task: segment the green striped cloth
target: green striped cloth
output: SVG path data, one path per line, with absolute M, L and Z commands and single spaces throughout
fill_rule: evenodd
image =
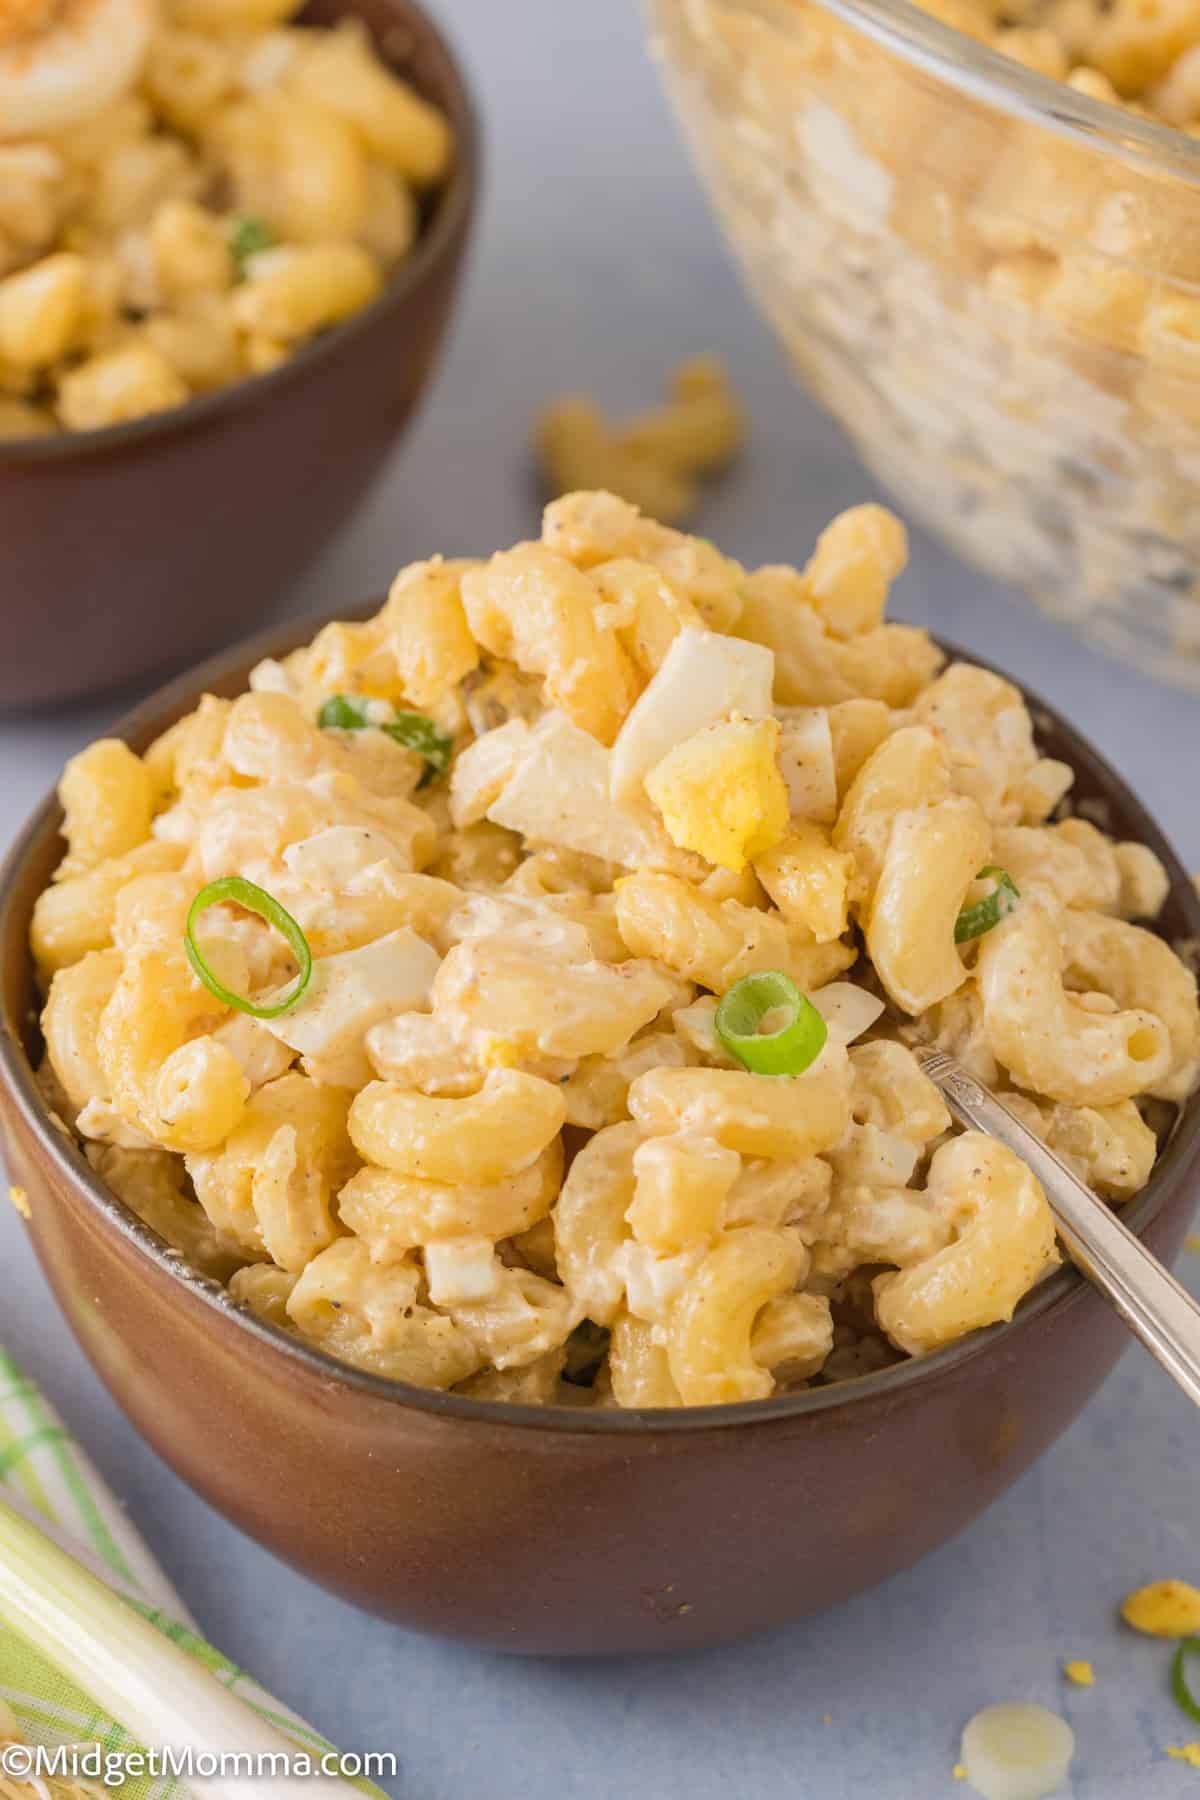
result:
M 0 1349 L 0 1477 L 5 1496 L 205 1666 L 245 1703 L 315 1756 L 333 1747 L 200 1636 L 182 1603 L 94 1467 L 40 1393 L 11 1357 Z M 27 1739 L 52 1746 L 97 1743 L 114 1754 L 138 1747 L 117 1724 L 20 1637 L 0 1627 L 0 1698 L 12 1708 Z M 129 1800 L 166 1800 L 181 1784 L 174 1779 L 130 1776 L 120 1791 Z M 366 1780 L 353 1784 L 377 1796 L 382 1792 Z

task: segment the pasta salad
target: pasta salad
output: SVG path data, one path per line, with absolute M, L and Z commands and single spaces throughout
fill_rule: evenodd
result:
M 489 1399 L 640 1408 L 736 1402 L 877 1370 L 1005 1318 L 1059 1260 L 1052 1217 L 1037 1181 L 1006 1147 L 952 1123 L 913 1049 L 930 1043 L 958 1054 L 1109 1201 L 1125 1201 L 1149 1178 L 1162 1125 L 1200 1080 L 1200 1012 L 1194 975 L 1151 928 L 1168 883 L 1155 854 L 1070 813 L 1071 769 L 1040 754 L 1022 694 L 995 673 L 945 659 L 924 631 L 883 618 L 888 588 L 907 560 L 904 527 L 879 506 L 855 506 L 826 528 L 806 566 L 750 569 L 605 492 L 576 492 L 547 508 L 541 538 L 478 561 L 434 559 L 403 568 L 375 618 L 327 625 L 304 650 L 258 666 L 238 699 L 208 696 L 139 756 L 115 739 L 92 744 L 63 773 L 65 857 L 35 909 L 31 941 L 44 991 L 45 1091 L 104 1182 L 192 1265 L 272 1324 L 374 1374 Z
M 161 411 L 280 366 L 308 341 L 370 304 L 415 247 L 426 197 L 448 175 L 454 139 L 448 120 L 385 63 L 362 21 L 348 15 L 331 28 L 290 23 L 296 0 L 178 0 L 162 14 L 151 0 L 79 0 L 49 9 L 37 0 L 9 0 L 0 15 L 0 442 L 110 426 Z

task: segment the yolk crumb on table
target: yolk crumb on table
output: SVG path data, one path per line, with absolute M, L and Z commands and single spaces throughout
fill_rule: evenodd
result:
M 1169 1579 L 1149 1584 L 1129 1594 L 1121 1605 L 1121 1616 L 1132 1627 L 1146 1634 L 1169 1638 L 1180 1638 L 1200 1631 L 1200 1590 L 1182 1581 Z
M 1092 1664 L 1089 1660 L 1077 1659 L 1064 1662 L 1064 1673 L 1068 1680 L 1081 1687 L 1089 1687 L 1095 1684 L 1095 1672 Z

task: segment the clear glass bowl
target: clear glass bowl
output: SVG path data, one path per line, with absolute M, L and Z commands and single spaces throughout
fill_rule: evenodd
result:
M 1023 588 L 1086 638 L 1157 674 L 1200 689 L 1200 143 L 1031 72 L 897 0 L 647 0 L 654 43 L 698 162 L 752 285 L 808 387 L 842 423 L 873 473 L 968 560 Z

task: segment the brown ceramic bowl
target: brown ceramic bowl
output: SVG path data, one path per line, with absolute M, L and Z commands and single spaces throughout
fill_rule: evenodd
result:
M 421 241 L 375 303 L 310 344 L 277 370 L 128 425 L 0 445 L 0 536 L 4 565 L 0 612 L 7 626 L 0 670 L 0 707 L 24 707 L 70 699 L 191 661 L 201 652 L 244 634 L 354 511 L 408 423 L 432 369 L 452 307 L 478 183 L 478 140 L 472 105 L 452 52 L 417 0 L 310 0 L 302 20 L 327 26 L 348 15 L 365 20 L 383 56 L 447 114 L 456 133 L 456 162 L 446 182 L 430 200 Z
M 952 1536 L 999 1496 L 1072 1421 L 1129 1341 L 1117 1316 L 1074 1270 L 1062 1268 L 1022 1304 L 1014 1323 L 982 1331 L 942 1352 L 854 1382 L 752 1404 L 642 1414 L 489 1404 L 389 1382 L 345 1367 L 237 1309 L 219 1286 L 191 1274 L 95 1177 L 71 1140 L 50 1121 L 32 1080 L 38 1040 L 27 936 L 32 906 L 61 853 L 60 812 L 52 798 L 33 816 L 0 874 L 0 1106 L 11 1178 L 27 1190 L 35 1248 L 81 1346 L 129 1417 L 183 1478 L 250 1535 L 335 1592 L 403 1625 L 515 1651 L 564 1654 L 650 1652 L 713 1644 L 826 1607 L 902 1569 Z M 1076 768 L 1080 797 L 1108 802 L 1113 828 L 1154 848 L 1173 879 L 1162 928 L 1170 938 L 1200 937 L 1200 900 L 1157 828 L 1115 773 L 1060 718 L 1036 706 L 1042 748 Z M 1178 1250 L 1200 1189 L 1200 1095 L 1186 1106 L 1148 1187 L 1123 1214 L 1161 1257 Z M 163 691 L 125 722 L 124 735 L 139 748 L 209 690 L 233 696 L 260 655 L 283 655 L 312 632 L 311 620 L 232 651 Z

